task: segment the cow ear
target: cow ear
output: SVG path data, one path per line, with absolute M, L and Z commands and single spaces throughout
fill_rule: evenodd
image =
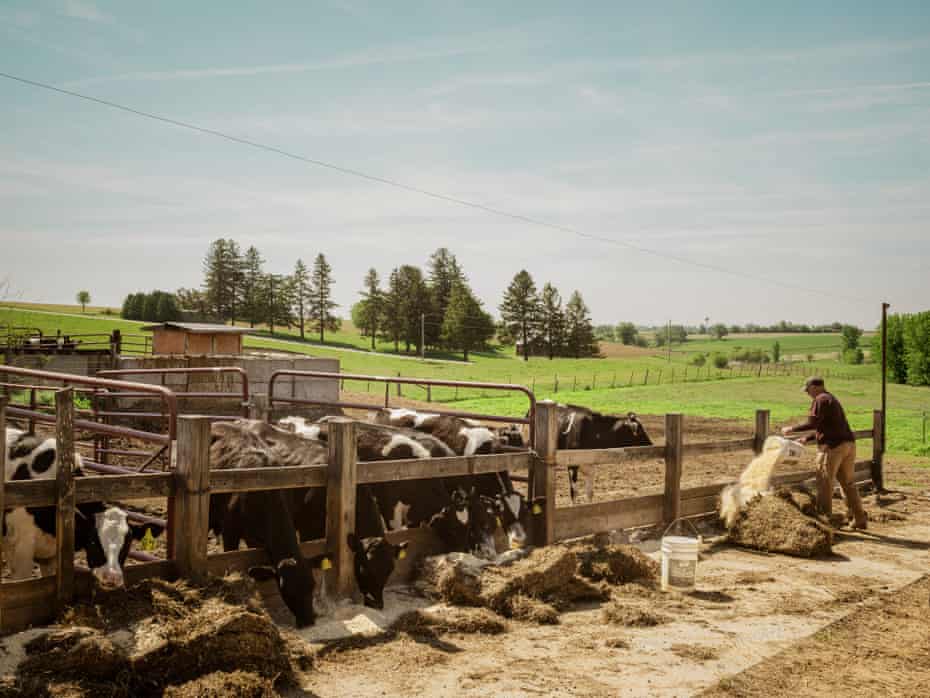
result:
M 249 576 L 256 581 L 262 582 L 263 581 L 268 581 L 277 577 L 276 573 L 272 568 L 265 566 L 258 567 L 252 567 L 248 569 Z
M 361 543 L 355 533 L 349 533 L 347 536 L 347 542 L 348 546 L 353 553 L 358 554 L 362 551 Z
M 322 554 L 311 558 L 310 563 L 313 568 L 324 570 L 328 570 L 332 568 L 332 562 L 330 557 L 326 554 Z
M 408 542 L 403 542 L 395 546 L 395 559 L 401 560 L 405 558 L 407 554 Z

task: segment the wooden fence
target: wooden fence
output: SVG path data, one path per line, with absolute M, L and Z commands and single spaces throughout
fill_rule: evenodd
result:
M 330 421 L 328 465 L 230 470 L 209 470 L 210 417 L 178 416 L 176 471 L 165 473 L 72 477 L 74 403 L 70 387 L 56 392 L 56 431 L 59 459 L 56 480 L 0 482 L 0 511 L 14 506 L 57 506 L 57 575 L 0 585 L 0 629 L 10 631 L 49 620 L 77 594 L 87 594 L 92 586 L 90 571 L 74 568 L 74 509 L 78 503 L 102 500 L 123 501 L 156 497 L 175 498 L 173 559 L 129 565 L 124 570 L 127 585 L 150 577 L 203 579 L 207 574 L 221 574 L 269 563 L 265 551 L 255 549 L 208 554 L 209 494 L 310 487 L 327 489 L 326 539 L 303 542 L 300 549 L 308 556 L 329 553 L 334 564 L 326 585 L 340 598 L 354 593 L 353 561 L 346 540 L 354 528 L 357 486 L 363 484 L 528 469 L 536 498 L 544 495 L 546 504 L 535 519 L 533 537 L 538 545 L 601 531 L 651 525 L 714 512 L 721 484 L 680 490 L 683 458 L 690 455 L 759 449 L 768 432 L 768 411 L 757 411 L 755 437 L 715 443 L 683 444 L 683 416 L 667 414 L 665 445 L 595 450 L 558 451 L 556 406 L 549 400 L 536 405 L 536 451 L 414 460 L 356 462 L 355 421 L 340 417 Z M 557 509 L 555 505 L 556 467 L 567 464 L 616 464 L 639 459 L 665 459 L 664 493 Z M 409 553 L 395 571 L 394 581 L 408 579 L 418 558 L 442 550 L 438 540 L 429 529 L 420 528 L 388 533 L 390 542 L 409 542 Z M 875 412 L 873 429 L 857 432 L 857 438 L 873 438 L 873 459 L 857 463 L 857 480 L 872 479 L 881 486 L 881 412 Z M 5 459 L 5 399 L 0 397 L 0 466 Z M 798 482 L 814 475 L 810 472 L 780 476 L 779 482 Z

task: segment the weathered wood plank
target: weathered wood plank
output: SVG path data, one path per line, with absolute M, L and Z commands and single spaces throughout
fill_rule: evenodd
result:
M 4 582 L 0 588 L 0 607 L 3 611 L 20 606 L 44 603 L 53 608 L 57 592 L 57 578 L 53 575 L 44 577 L 17 581 Z
M 210 419 L 206 417 L 183 416 L 178 418 L 177 429 L 178 460 L 176 468 L 176 479 L 174 521 L 181 534 L 175 537 L 174 557 L 179 575 L 195 582 L 203 582 L 207 572 L 207 544 L 209 521 L 209 479 Z
M 853 433 L 854 437 L 858 440 L 869 440 L 873 439 L 874 432 L 872 427 L 868 429 L 858 430 L 854 430 Z
M 680 493 L 680 485 L 682 469 L 683 414 L 666 414 L 665 419 L 666 437 L 665 460 L 664 493 L 664 522 L 671 523 L 679 518 L 681 506 Z
M 560 508 L 556 509 L 555 524 L 555 539 L 559 540 L 586 535 L 597 532 L 658 524 L 663 520 L 664 493 L 626 499 Z
M 31 604 L 8 609 L 3 612 L 2 622 L 3 620 L 2 633 L 18 632 L 32 626 L 43 625 L 52 621 L 55 615 L 54 606 L 54 593 L 50 599 L 35 604 Z
M 873 415 L 873 449 L 871 465 L 871 478 L 877 491 L 884 491 L 883 468 L 883 460 L 885 449 L 884 436 L 885 438 L 884 414 L 882 410 L 874 410 Z
M 210 472 L 210 490 L 212 494 L 312 487 L 325 487 L 327 483 L 327 465 L 322 465 L 306 466 L 254 468 L 229 470 L 214 470 Z
M 753 450 L 757 455 L 762 452 L 765 439 L 769 436 L 770 426 L 770 410 L 756 410 L 755 416 L 754 437 L 753 435 L 754 443 Z
M 755 436 L 746 438 L 728 441 L 718 442 L 685 443 L 682 448 L 682 452 L 684 456 L 692 456 L 721 453 L 728 453 L 743 450 L 753 450 L 755 443 Z
M 96 501 L 106 501 L 142 499 L 157 497 L 166 497 L 174 493 L 175 480 L 172 473 L 142 473 L 134 475 L 112 475 L 79 477 L 75 479 L 76 495 L 76 501 L 80 503 Z
M 55 392 L 56 420 L 56 441 L 57 469 L 55 481 L 56 491 L 56 585 L 55 609 L 60 612 L 73 601 L 74 588 L 75 510 L 76 510 L 74 476 L 74 392 L 72 388 L 65 388 Z
M 13 481 L 5 483 L 5 507 L 9 509 L 14 507 L 31 506 L 54 506 L 56 502 L 56 484 L 54 480 L 30 480 L 28 481 Z
M 528 452 L 468 456 L 458 456 L 424 459 L 413 459 L 361 462 L 357 464 L 358 484 L 369 484 L 402 480 L 422 479 L 507 471 L 520 468 L 529 468 L 534 456 Z
M 271 565 L 271 561 L 265 549 L 247 549 L 243 550 L 209 554 L 207 558 L 207 569 L 210 574 L 221 576 L 231 572 L 246 572 L 250 567 Z M 326 540 L 319 540 L 302 542 L 300 546 L 301 552 L 308 557 L 313 557 L 327 552 Z
M 534 518 L 533 542 L 537 545 L 549 545 L 556 540 L 555 524 L 556 518 L 556 474 L 558 434 L 558 415 L 556 403 L 547 400 L 537 403 L 534 426 L 535 442 L 534 446 L 537 456 L 531 467 L 531 498 L 535 500 L 540 497 L 544 498 L 542 515 Z
M 638 446 L 618 448 L 598 449 L 583 449 L 559 450 L 556 456 L 556 464 L 561 465 L 584 465 L 617 464 L 637 460 L 664 459 L 666 446 L 662 445 L 654 445 L 652 446 Z
M 327 508 L 326 533 L 327 549 L 333 553 L 332 587 L 337 597 L 344 598 L 352 596 L 355 589 L 354 567 L 352 553 L 347 543 L 348 536 L 355 534 L 357 475 L 355 425 L 350 419 L 337 418 L 329 423 L 329 436 L 328 441 L 329 455 L 327 473 Z

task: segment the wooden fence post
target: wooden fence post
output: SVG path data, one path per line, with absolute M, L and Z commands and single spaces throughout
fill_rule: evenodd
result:
M 5 483 L 6 461 L 7 448 L 6 439 L 6 407 L 8 402 L 8 398 L 5 394 L 0 396 L 0 517 L 5 516 Z M 0 571 L 3 567 L 3 527 L 0 525 Z M 3 626 L 2 615 L 2 603 L 0 603 L 0 630 Z
M 56 417 L 56 442 L 57 462 L 56 485 L 56 611 L 60 612 L 73 601 L 74 590 L 74 536 L 75 514 L 75 489 L 73 476 L 74 454 L 75 449 L 73 424 L 74 412 L 73 389 L 69 387 L 56 391 L 55 395 Z
M 344 417 L 334 419 L 329 423 L 327 484 L 326 531 L 327 550 L 332 557 L 334 586 L 336 596 L 342 598 L 351 596 L 355 589 L 353 558 L 347 543 L 348 535 L 355 530 L 357 477 L 355 427 L 353 420 Z
M 178 456 L 175 474 L 176 484 L 174 523 L 179 533 L 174 539 L 174 559 L 177 565 L 179 575 L 198 583 L 205 581 L 207 570 L 207 550 L 209 519 L 209 477 L 210 421 L 209 417 L 189 416 L 179 416 L 177 427 Z
M 262 421 L 270 421 L 271 414 L 270 407 L 270 400 L 268 394 L 251 394 L 250 418 Z
M 402 384 L 400 383 L 396 383 L 396 393 L 398 397 L 402 397 Z M 397 371 L 397 377 L 399 378 L 401 377 L 401 373 Z
M 643 385 L 647 385 L 648 383 L 649 369 L 647 368 L 645 372 L 644 378 Z
M 883 475 L 883 457 L 885 449 L 884 438 L 884 415 L 881 409 L 873 411 L 873 450 L 872 459 L 870 467 L 872 481 L 877 492 L 884 492 Z
M 680 517 L 680 506 L 681 502 L 680 491 L 682 469 L 683 415 L 677 412 L 676 414 L 666 414 L 665 424 L 666 432 L 665 465 L 664 498 L 664 521 L 666 525 L 670 524 Z
M 757 410 L 755 414 L 754 442 L 753 449 L 756 455 L 762 452 L 764 443 L 769 434 L 770 424 L 770 410 Z
M 535 442 L 532 447 L 536 453 L 532 474 L 535 497 L 543 496 L 545 500 L 542 524 L 534 527 L 534 545 L 548 545 L 554 542 L 554 526 L 556 503 L 556 459 L 558 436 L 558 423 L 557 406 L 553 401 L 545 400 L 537 403 L 535 415 Z

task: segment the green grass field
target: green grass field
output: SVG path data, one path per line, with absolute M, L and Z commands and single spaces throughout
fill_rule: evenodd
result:
M 667 412 L 752 420 L 755 408 L 770 408 L 774 425 L 804 415 L 809 401 L 800 391 L 801 374 L 814 371 L 826 374 L 830 386 L 843 402 L 856 429 L 870 426 L 872 410 L 880 406 L 879 371 L 877 365 L 847 366 L 825 358 L 796 368 L 797 376 L 739 375 L 739 371 L 720 371 L 688 365 L 691 354 L 673 353 L 669 364 L 659 349 L 641 352 L 617 349 L 620 355 L 601 359 L 549 359 L 533 357 L 527 363 L 515 356 L 511 347 L 473 354 L 469 363 L 431 359 L 425 361 L 368 353 L 368 339 L 360 338 L 348 322 L 341 332 L 330 335 L 338 346 L 276 341 L 281 338 L 294 339 L 294 333 L 275 333 L 276 339 L 247 336 L 246 347 L 289 351 L 339 359 L 343 372 L 518 384 L 533 388 L 539 400 L 549 398 L 586 405 L 608 412 L 632 411 L 659 414 Z M 51 314 L 41 306 L 0 308 L 0 328 L 8 325 L 34 327 L 53 334 L 59 329 L 70 334 L 108 332 L 118 328 L 126 335 L 142 334 L 139 323 L 103 315 L 80 315 L 79 306 L 60 306 L 67 314 Z M 930 449 L 922 441 L 922 412 L 930 410 L 930 389 L 895 385 L 889 387 L 889 451 L 930 456 Z M 437 388 L 430 395 L 434 401 L 455 403 L 456 408 L 497 414 L 522 415 L 527 405 L 525 397 L 480 390 Z M 764 349 L 776 336 L 769 335 L 688 342 L 687 351 L 728 351 L 735 346 L 758 346 Z M 827 350 L 840 340 L 837 335 L 803 335 L 778 335 L 783 348 L 817 346 Z M 381 384 L 347 381 L 345 389 L 383 395 Z M 405 396 L 426 400 L 426 389 L 413 386 L 404 389 Z M 394 349 L 382 343 L 379 349 Z

